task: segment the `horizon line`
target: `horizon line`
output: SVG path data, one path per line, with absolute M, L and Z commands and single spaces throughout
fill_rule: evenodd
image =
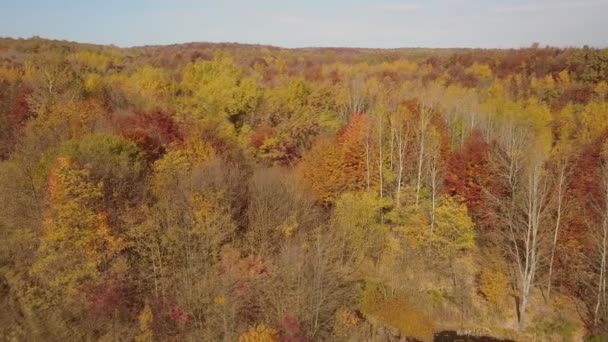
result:
M 599 50 L 608 49 L 608 46 L 603 47 L 586 44 L 576 46 L 570 45 L 559 46 L 555 45 L 543 45 L 539 42 L 532 42 L 525 46 L 495 47 L 452 46 L 438 47 L 422 46 L 380 47 L 350 46 L 344 45 L 320 45 L 316 46 L 312 45 L 292 47 L 261 43 L 229 41 L 190 41 L 167 43 L 136 45 L 119 45 L 115 43 L 109 43 L 89 42 L 72 40 L 64 38 L 55 38 L 38 35 L 34 35 L 29 37 L 1 36 L 0 39 L 27 40 L 39 39 L 43 40 L 81 44 L 114 47 L 124 49 L 131 49 L 157 47 L 165 47 L 178 45 L 199 44 L 224 44 L 245 45 L 265 47 L 288 50 L 317 49 L 347 49 L 370 50 L 384 50 L 388 51 L 393 50 L 418 49 L 439 50 L 518 50 L 535 48 L 542 49 L 581 49 L 586 47 Z

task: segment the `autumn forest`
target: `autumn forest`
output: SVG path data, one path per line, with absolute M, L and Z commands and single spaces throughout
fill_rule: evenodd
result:
M 295 48 L 223 43 L 196 43 L 126 48 L 36 38 L 0 40 L 0 341 L 434 341 L 444 332 L 514 341 L 607 341 L 608 332 L 608 49 L 543 47 L 537 44 L 521 49 L 421 49 Z

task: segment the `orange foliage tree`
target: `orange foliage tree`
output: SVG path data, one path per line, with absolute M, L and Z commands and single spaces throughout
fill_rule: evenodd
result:
M 360 190 L 365 188 L 371 172 L 367 156 L 366 148 L 368 123 L 367 117 L 363 114 L 352 115 L 350 122 L 335 140 L 322 140 L 315 145 L 301 163 L 300 170 L 301 176 L 311 188 L 319 200 L 326 204 L 333 203 L 340 192 Z

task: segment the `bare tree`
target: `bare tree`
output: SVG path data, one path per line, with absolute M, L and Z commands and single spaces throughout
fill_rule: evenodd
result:
M 549 192 L 548 180 L 544 170 L 544 158 L 541 151 L 532 155 L 527 169 L 524 196 L 524 216 L 527 222 L 522 225 L 523 241 L 523 258 L 518 259 L 518 267 L 521 279 L 520 300 L 520 322 L 522 326 L 525 325 L 525 316 L 531 289 L 535 286 L 536 274 L 542 257 L 540 248 L 540 244 L 542 229 L 546 219 L 549 206 L 547 201 Z M 517 245 L 517 240 L 513 240 L 513 244 Z
M 371 180 L 371 144 L 370 140 L 371 130 L 370 125 L 366 125 L 365 139 L 364 144 L 365 151 L 366 169 L 366 190 L 368 191 L 370 190 Z
M 380 198 L 383 198 L 384 178 L 383 169 L 384 165 L 383 144 L 383 115 L 380 111 L 377 116 L 378 144 L 378 158 L 379 188 L 379 192 Z
M 361 113 L 365 113 L 368 107 L 369 103 L 364 80 L 359 78 L 355 78 L 350 81 L 348 85 L 347 95 L 346 102 L 342 104 L 341 113 L 342 117 L 344 121 L 348 121 L 349 117 L 353 114 Z
M 519 291 L 518 312 L 521 329 L 525 326 L 527 308 L 531 292 L 536 283 L 537 275 L 543 256 L 541 248 L 550 206 L 549 196 L 550 192 L 549 178 L 545 171 L 546 156 L 543 150 L 532 137 L 533 133 L 526 127 L 507 121 L 499 135 L 499 144 L 491 159 L 491 163 L 503 185 L 503 193 L 490 196 L 498 206 L 498 210 L 502 215 L 503 226 L 507 229 L 503 232 L 503 246 L 508 253 L 516 271 L 516 283 Z
M 556 206 L 555 211 L 556 215 L 552 241 L 548 275 L 547 296 L 550 297 L 552 288 L 552 281 L 554 262 L 558 239 L 559 232 L 561 227 L 561 221 L 564 208 L 565 193 L 566 191 L 568 179 L 567 171 L 568 167 L 568 160 L 560 160 L 558 167 L 558 172 L 555 184 L 555 196 Z
M 403 181 L 405 164 L 405 155 L 408 148 L 408 144 L 410 137 L 411 131 L 407 120 L 405 120 L 399 124 L 399 130 L 396 136 L 397 143 L 398 163 L 397 180 L 397 184 L 395 192 L 395 201 L 397 206 L 399 206 L 401 202 L 400 199 Z
M 598 326 L 600 319 L 605 311 L 608 304 L 606 293 L 607 293 L 607 275 L 608 241 L 608 150 L 606 145 L 604 145 L 601 152 L 601 184 L 603 191 L 601 199 L 593 203 L 595 208 L 600 215 L 601 223 L 596 230 L 597 254 L 599 261 L 599 266 L 597 283 L 596 287 L 597 289 L 595 305 L 593 314 L 594 322 L 594 326 Z
M 431 192 L 431 207 L 430 216 L 431 230 L 433 231 L 435 227 L 435 213 L 442 181 L 441 172 L 442 167 L 441 152 L 441 147 L 438 134 L 436 130 L 432 129 L 429 135 L 429 147 L 428 151 L 429 169 L 429 185 Z
M 418 143 L 418 156 L 417 171 L 416 192 L 415 203 L 417 207 L 419 203 L 419 198 L 422 181 L 422 176 L 425 152 L 426 133 L 432 117 L 433 111 L 429 104 L 420 104 L 419 109 L 418 125 L 417 129 Z
M 599 253 L 599 273 L 597 283 L 597 287 L 596 302 L 594 310 L 594 325 L 597 326 L 599 322 L 601 315 L 600 309 L 604 308 L 606 305 L 606 290 L 607 286 L 606 281 L 606 263 L 608 248 L 607 250 L 608 228 L 608 201 L 604 200 L 605 203 L 602 222 L 599 231 L 598 247 Z M 608 182 L 606 182 L 606 175 L 604 175 L 604 196 L 608 197 Z
M 298 331 L 291 332 L 307 336 L 314 340 L 324 340 L 322 333 L 329 331 L 336 311 L 342 306 L 351 304 L 356 302 L 356 283 L 349 278 L 352 265 L 344 264 L 341 255 L 340 245 L 333 234 L 324 227 L 319 227 L 309 236 L 300 234 L 292 239 L 283 243 L 275 261 L 276 269 L 266 277 L 262 278 L 257 288 L 256 300 L 261 313 L 267 320 L 278 322 L 291 318 L 297 321 Z

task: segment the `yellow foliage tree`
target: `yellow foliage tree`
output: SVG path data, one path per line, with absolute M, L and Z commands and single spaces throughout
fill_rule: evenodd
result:
M 275 342 L 279 341 L 279 335 L 277 331 L 273 328 L 263 324 L 259 324 L 249 328 L 246 332 L 239 336 L 238 342 Z
M 58 157 L 50 173 L 48 187 L 49 206 L 46 211 L 43 226 L 43 233 L 38 251 L 38 258 L 33 267 L 33 273 L 45 280 L 53 289 L 66 293 L 72 293 L 86 281 L 95 280 L 99 274 L 101 265 L 125 247 L 124 241 L 112 235 L 109 228 L 106 216 L 100 209 L 99 205 L 102 198 L 102 183 L 94 183 L 89 180 L 89 171 L 73 165 L 69 157 Z
M 112 57 L 97 52 L 91 51 L 83 51 L 76 53 L 69 56 L 68 59 L 85 67 L 96 71 L 105 72 L 108 67 L 112 61 Z
M 144 308 L 140 314 L 138 319 L 139 321 L 139 334 L 135 338 L 135 342 L 149 342 L 154 341 L 154 333 L 152 329 L 153 314 L 151 309 L 147 303 Z
M 508 289 L 505 284 L 508 284 L 508 280 L 504 273 L 498 271 L 492 270 L 482 270 L 480 277 L 480 290 L 481 292 L 487 300 L 498 308 L 503 304 L 506 298 Z
M 222 117 L 234 120 L 238 116 L 252 111 L 258 104 L 261 94 L 255 79 L 246 77 L 242 73 L 241 69 L 235 64 L 230 56 L 223 54 L 219 54 L 211 61 L 197 61 L 186 66 L 182 75 L 181 88 L 187 96 L 181 97 L 181 111 L 189 113 L 199 118 L 209 115 Z
M 126 82 L 128 92 L 134 97 L 136 98 L 136 104 L 141 108 L 145 110 L 151 110 L 157 108 L 165 108 L 171 92 L 171 82 L 164 70 L 145 65 L 143 68 L 130 75 Z
M 468 213 L 466 205 L 457 202 L 450 196 L 444 196 L 441 200 L 439 205 L 436 210 L 436 218 L 434 235 L 434 239 L 439 248 L 438 251 L 445 253 L 450 256 L 459 251 L 465 251 L 475 248 L 475 242 L 476 234 L 474 230 L 474 224 Z
M 491 79 L 492 77 L 492 71 L 489 65 L 475 62 L 471 66 L 466 69 L 466 72 L 474 76 L 478 79 L 483 81 L 487 81 Z
M 153 190 L 160 195 L 176 186 L 175 182 L 177 177 L 182 173 L 190 172 L 195 165 L 199 165 L 211 159 L 215 156 L 215 152 L 211 146 L 200 140 L 188 139 L 184 145 L 176 146 L 178 145 L 170 146 L 169 150 L 161 159 L 157 160 L 154 164 Z
M 333 226 L 346 242 L 349 253 L 357 263 L 368 257 L 379 256 L 383 248 L 388 231 L 388 227 L 380 223 L 380 213 L 385 201 L 377 197 L 376 193 L 368 192 L 349 192 L 340 196 L 336 203 L 331 220 Z
M 404 336 L 415 338 L 422 341 L 433 341 L 434 324 L 431 318 L 414 305 L 409 302 L 404 296 L 394 295 L 385 295 L 380 287 L 374 284 L 367 284 L 361 300 L 361 311 L 366 315 L 368 315 L 391 327 L 398 329 Z
M 353 330 L 360 324 L 360 318 L 351 310 L 344 308 L 340 308 L 336 313 L 334 328 L 334 334 L 338 337 L 345 338 L 352 334 Z
M 493 254 L 484 255 L 484 259 L 482 263 L 482 270 L 479 276 L 479 290 L 486 299 L 489 302 L 497 308 L 500 308 L 511 292 L 510 285 L 510 280 L 506 277 L 507 268 L 502 259 L 497 255 Z
M 431 230 L 429 219 L 420 208 L 413 206 L 408 206 L 401 209 L 401 224 L 396 230 L 404 234 L 407 240 L 412 247 L 429 251 L 436 257 L 441 257 L 447 259 L 454 257 L 457 253 L 474 249 L 476 245 L 476 235 L 473 222 L 469 215 L 465 204 L 460 203 L 450 196 L 442 196 L 439 201 L 439 205 L 435 208 L 435 222 L 434 229 Z M 426 201 L 422 203 L 426 206 Z

